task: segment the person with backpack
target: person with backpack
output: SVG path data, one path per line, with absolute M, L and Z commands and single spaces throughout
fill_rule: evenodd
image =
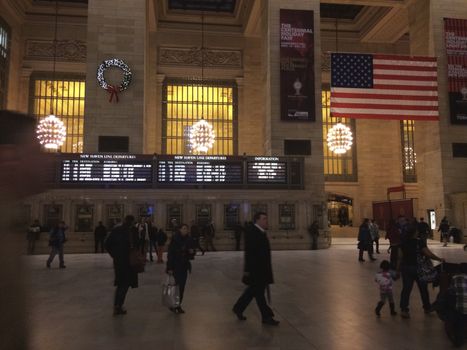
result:
M 46 263 L 46 267 L 49 268 L 51 267 L 51 264 L 57 254 L 59 255 L 59 266 L 61 269 L 66 267 L 64 263 L 64 244 L 67 240 L 66 237 L 65 232 L 68 228 L 64 221 L 60 221 L 50 232 L 49 245 L 51 247 L 51 251 Z

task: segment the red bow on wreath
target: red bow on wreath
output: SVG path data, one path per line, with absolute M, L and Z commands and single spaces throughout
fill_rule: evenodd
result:
M 109 84 L 106 89 L 110 94 L 109 102 L 112 102 L 114 96 L 115 96 L 117 104 L 119 102 L 118 91 L 115 87 Z

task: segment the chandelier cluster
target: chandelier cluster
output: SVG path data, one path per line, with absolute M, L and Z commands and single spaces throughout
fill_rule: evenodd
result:
M 332 127 L 328 132 L 327 137 L 327 141 L 328 147 L 333 153 L 338 154 L 343 154 L 350 150 L 352 145 L 353 140 L 352 133 L 349 127 L 341 123 L 338 123 Z
M 205 153 L 212 148 L 215 141 L 215 134 L 212 125 L 203 119 L 201 119 L 192 125 L 189 136 L 191 146 L 193 151 Z
M 36 131 L 39 142 L 47 149 L 57 150 L 64 143 L 66 136 L 66 130 L 63 122 L 58 118 L 52 114 L 41 120 L 38 125 Z

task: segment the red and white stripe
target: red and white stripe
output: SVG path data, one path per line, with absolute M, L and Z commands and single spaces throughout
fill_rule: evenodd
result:
M 438 98 L 437 75 L 437 65 L 436 58 L 424 57 L 416 57 L 385 55 L 373 55 L 373 88 L 351 88 L 331 87 L 331 112 L 334 117 L 377 119 L 416 120 L 438 120 Z

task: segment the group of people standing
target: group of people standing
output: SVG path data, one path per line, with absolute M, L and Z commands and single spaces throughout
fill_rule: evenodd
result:
M 380 255 L 379 246 L 379 239 L 380 237 L 379 232 L 379 228 L 375 221 L 365 218 L 359 228 L 358 239 L 358 247 L 359 253 L 358 260 L 364 263 L 363 254 L 366 250 L 371 261 L 375 261 L 376 260 L 373 255 L 374 253 L 374 244 L 376 247 L 376 253 Z

